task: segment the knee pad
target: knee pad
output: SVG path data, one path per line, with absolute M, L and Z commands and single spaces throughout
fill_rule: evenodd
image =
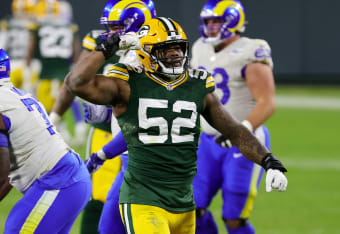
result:
M 239 218 L 237 219 L 230 220 L 224 219 L 224 222 L 227 226 L 228 227 L 233 229 L 234 228 L 244 227 L 247 226 L 248 222 L 248 219 Z
M 244 219 L 238 218 L 240 219 L 230 220 L 224 220 L 226 224 L 226 228 L 227 228 L 229 234 L 255 234 L 255 230 L 253 226 L 248 222 L 248 219 Z
M 196 208 L 196 218 L 199 219 L 203 217 L 208 211 L 208 209 L 206 208 Z
M 218 234 L 218 230 L 217 225 L 212 214 L 211 213 L 207 208 L 200 208 L 196 209 L 196 214 L 200 215 L 198 216 L 196 216 L 196 234 L 208 234 L 206 233 L 213 234 Z

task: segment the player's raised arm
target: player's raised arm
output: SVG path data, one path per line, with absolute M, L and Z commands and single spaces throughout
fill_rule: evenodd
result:
M 71 71 L 66 78 L 65 82 L 70 91 L 76 95 L 81 97 L 91 102 L 98 104 L 111 104 L 115 94 L 117 94 L 118 90 L 115 80 L 107 78 L 102 75 L 96 75 L 96 73 L 103 64 L 105 60 L 111 57 L 118 50 L 118 46 L 119 40 L 118 34 L 115 34 L 103 43 L 97 46 L 96 51 L 93 51 L 86 56 L 84 56 L 79 60 Z
M 287 171 L 280 161 L 266 149 L 248 129 L 239 122 L 232 118 L 232 116 L 226 111 L 225 111 L 217 97 L 212 93 L 208 93 L 204 100 L 204 109 L 203 116 L 213 127 L 219 131 L 226 137 L 231 140 L 232 144 L 238 147 L 242 154 L 250 160 L 262 166 L 267 172 L 266 185 L 266 189 L 269 193 L 273 189 L 281 191 L 286 190 L 287 184 L 287 180 L 283 173 Z
M 114 105 L 120 102 L 122 97 L 129 88 L 128 84 L 124 81 L 117 79 L 111 78 L 101 75 L 97 75 L 96 73 L 103 64 L 106 58 L 107 60 L 114 55 L 118 49 L 139 49 L 139 42 L 137 36 L 134 34 L 127 34 L 119 37 L 117 33 L 109 37 L 96 47 L 95 51 L 93 51 L 79 60 L 66 78 L 65 82 L 70 91 L 76 95 L 96 104 L 109 104 Z

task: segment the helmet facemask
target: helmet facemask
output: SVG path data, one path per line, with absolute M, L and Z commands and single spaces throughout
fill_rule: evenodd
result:
M 150 55 L 151 59 L 151 64 L 159 64 L 158 69 L 154 72 L 166 78 L 171 80 L 175 79 L 186 71 L 188 63 L 188 40 L 176 40 L 174 41 L 168 41 L 154 45 Z
M 215 46 L 227 39 L 239 33 L 244 32 L 245 28 L 245 16 L 243 7 L 240 2 L 231 0 L 221 0 L 217 2 L 211 0 L 206 3 L 202 10 L 200 17 L 201 21 L 199 29 L 199 32 L 202 37 L 204 42 L 209 43 Z M 215 31 L 215 36 L 211 36 L 211 31 Z M 216 23 L 208 24 L 209 21 L 220 22 Z M 216 30 L 219 32 L 216 35 Z M 220 10 L 224 8 L 224 10 Z
M 10 77 L 10 59 L 8 55 L 5 50 L 1 49 L 0 50 L 0 80 L 7 79 L 11 78 Z
M 102 15 L 100 19 L 100 24 L 104 24 L 107 31 L 100 36 L 101 39 L 106 38 L 110 36 L 115 33 L 122 35 L 128 32 L 137 32 L 144 22 L 154 17 L 155 17 L 155 11 L 153 1 L 137 0 L 127 0 L 123 1 L 115 0 L 109 0 L 105 6 Z

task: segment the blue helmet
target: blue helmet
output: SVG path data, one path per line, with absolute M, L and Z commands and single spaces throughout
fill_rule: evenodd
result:
M 232 36 L 237 32 L 243 32 L 245 29 L 245 12 L 243 7 L 241 3 L 237 0 L 208 0 L 204 6 L 200 14 L 200 24 L 199 31 L 205 42 L 218 43 L 222 40 L 228 38 Z M 213 38 L 209 38 L 208 31 L 211 30 L 206 23 L 208 19 L 215 19 L 220 20 L 221 24 L 219 26 L 219 32 L 218 36 Z
M 153 1 L 151 0 L 109 0 L 106 4 L 103 10 L 102 16 L 99 23 L 106 25 L 111 25 L 113 24 L 119 27 L 118 33 L 122 34 L 128 32 L 137 32 L 141 26 L 148 20 L 156 17 L 156 13 Z M 106 31 L 109 31 L 108 26 Z
M 1 49 L 0 50 L 0 79 L 9 78 L 10 76 L 10 59 L 8 55 L 5 50 Z

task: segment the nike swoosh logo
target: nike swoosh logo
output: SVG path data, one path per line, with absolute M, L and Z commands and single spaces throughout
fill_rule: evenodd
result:
M 234 158 L 238 158 L 242 156 L 242 154 L 240 153 L 234 153 L 233 156 Z

